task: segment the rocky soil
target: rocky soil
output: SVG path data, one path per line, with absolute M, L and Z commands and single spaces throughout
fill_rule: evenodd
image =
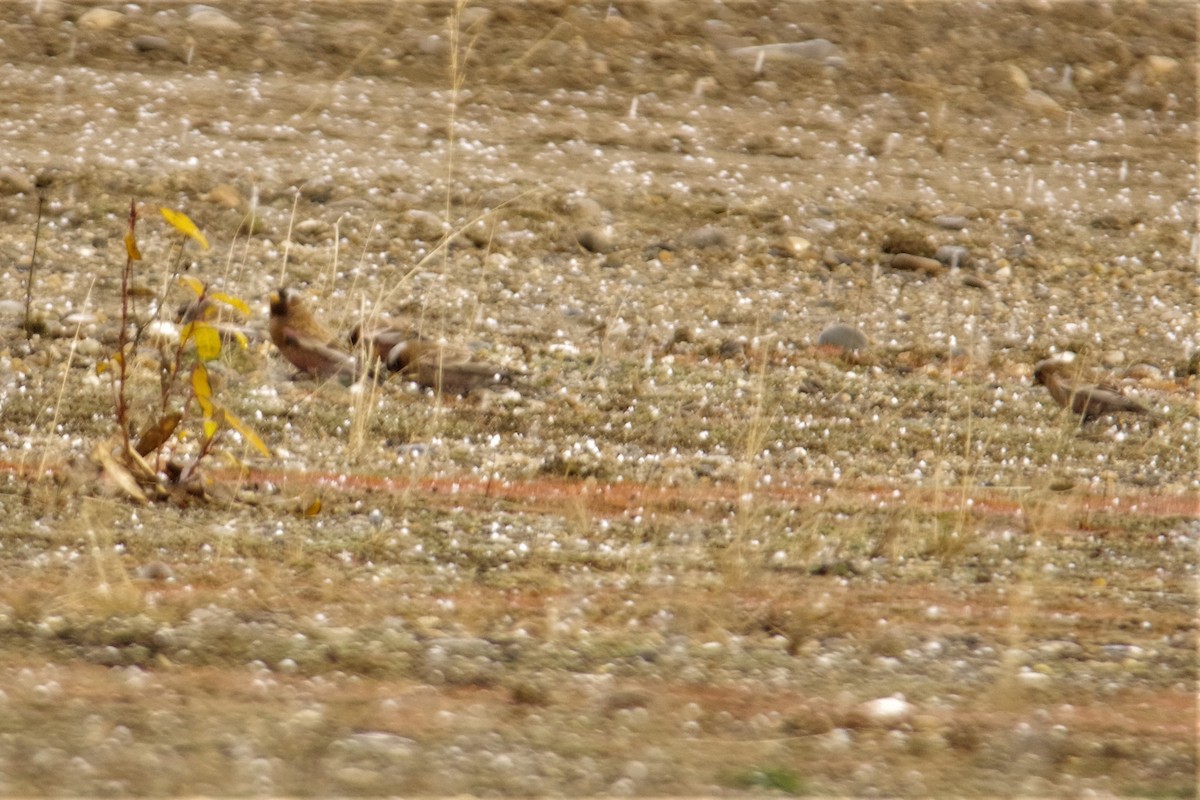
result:
M 1195 17 L 1187 3 L 695 3 L 537 4 L 79 2 L 35 0 L 0 5 L 0 275 L 9 288 L 0 302 L 0 793 L 32 795 L 722 794 L 1195 796 L 1196 569 L 1199 534 Z M 131 313 L 147 332 L 128 358 L 130 423 L 139 434 L 161 415 L 160 352 L 171 352 L 184 274 L 250 304 L 211 370 L 215 397 L 271 448 L 263 457 L 228 427 L 201 465 L 202 482 L 141 504 L 98 461 L 117 441 L 113 387 L 130 200 L 139 211 Z M 435 399 L 411 384 L 299 381 L 264 336 L 267 292 L 295 285 L 340 333 L 364 315 L 399 316 L 523 375 L 520 391 Z M 1154 411 L 1078 424 L 1032 381 L 1034 363 L 1063 356 Z M 203 419 L 186 386 L 167 403 L 185 416 L 165 455 L 187 465 L 199 454 Z M 183 241 L 158 208 L 186 212 L 212 246 Z

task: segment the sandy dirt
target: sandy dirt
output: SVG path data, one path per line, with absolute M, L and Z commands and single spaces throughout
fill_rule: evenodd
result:
M 468 4 L 275 2 L 91 4 L 48 0 L 0 5 L 0 277 L 0 415 L 0 793 L 101 795 L 692 794 L 1196 796 L 1197 376 L 1200 348 L 1196 167 L 1195 14 L 1187 3 L 764 3 Z M 130 201 L 139 211 L 131 316 L 148 331 L 130 353 L 127 395 L 134 438 L 161 416 L 160 372 L 188 275 L 250 305 L 226 318 L 246 333 L 210 365 L 215 397 L 271 449 L 264 457 L 226 427 L 189 488 L 172 486 L 173 466 L 195 461 L 204 422 L 186 381 L 166 401 L 185 418 L 154 462 L 164 474 L 142 505 L 103 463 L 117 437 L 112 386 Z M 435 399 L 401 380 L 352 386 L 299 379 L 265 337 L 268 292 L 294 285 L 340 334 L 366 313 L 399 317 L 521 375 L 520 391 Z M 1153 412 L 1078 423 L 1031 380 L 1036 362 L 1070 353 L 1072 372 L 1103 379 Z M 186 212 L 212 247 L 182 242 L 158 208 Z M 838 349 L 837 323 L 866 338 L 866 348 Z

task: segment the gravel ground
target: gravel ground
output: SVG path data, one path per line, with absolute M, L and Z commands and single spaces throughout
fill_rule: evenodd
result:
M 0 164 L 0 395 L 0 793 L 33 795 L 726 794 L 1195 796 L 1198 479 L 1195 21 L 1190 4 L 624 4 L 450 5 L 409 3 L 133 3 L 114 8 L 43 0 L 1 5 Z M 246 348 L 230 343 L 210 368 L 216 399 L 267 443 L 268 458 L 228 431 L 203 462 L 201 488 L 138 505 L 95 460 L 116 441 L 110 358 L 118 340 L 125 222 L 132 196 L 141 216 L 132 292 L 137 321 L 167 310 L 130 360 L 130 421 L 139 433 L 160 414 L 159 345 L 176 335 L 177 269 L 249 304 Z M 523 375 L 521 390 L 441 401 L 395 379 L 379 386 L 298 381 L 264 336 L 268 291 L 295 285 L 339 333 L 366 312 L 401 317 Z M 1032 381 L 1034 363 L 1066 354 L 1154 411 L 1078 424 Z M 193 402 L 170 449 L 181 464 L 196 459 L 202 421 Z M 162 205 L 188 213 L 213 247 L 185 246 L 157 212 Z M 36 231 L 31 331 L 23 322 Z

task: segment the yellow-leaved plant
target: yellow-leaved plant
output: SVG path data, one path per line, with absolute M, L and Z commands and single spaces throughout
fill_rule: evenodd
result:
M 184 246 L 181 242 L 173 275 L 177 282 L 191 291 L 193 298 L 181 310 L 183 324 L 176 340 L 158 338 L 160 397 L 154 421 L 144 427 L 136 443 L 130 440 L 130 409 L 127 383 L 132 363 L 129 354 L 136 351 L 150 323 L 155 321 L 165 302 L 165 289 L 152 318 L 137 326 L 131 339 L 129 327 L 133 299 L 130 287 L 134 262 L 142 259 L 136 238 L 137 206 L 132 202 L 124 240 L 127 256 L 122 282 L 122 311 L 117 353 L 96 368 L 111 375 L 116 420 L 121 438 L 123 459 L 96 458 L 106 470 L 125 469 L 129 474 L 118 477 L 118 485 L 150 485 L 158 496 L 178 496 L 174 489 L 185 488 L 192 494 L 203 493 L 203 487 L 197 483 L 197 470 L 228 428 L 233 430 L 260 454 L 270 457 L 270 451 L 258 435 L 216 399 L 208 365 L 221 357 L 226 339 L 245 349 L 249 345 L 245 335 L 238 329 L 220 325 L 217 308 L 224 306 L 249 316 L 251 310 L 243 300 L 222 292 L 212 291 L 196 277 L 178 275 Z M 209 243 L 187 214 L 162 207 L 161 214 L 170 225 L 206 250 Z M 184 442 L 194 435 L 186 421 L 198 419 L 199 445 L 181 462 Z M 140 501 L 148 499 L 143 491 L 126 493 Z

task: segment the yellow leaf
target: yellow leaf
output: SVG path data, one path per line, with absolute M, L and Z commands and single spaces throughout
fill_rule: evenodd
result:
M 216 434 L 219 427 L 217 421 L 210 419 L 206 419 L 203 425 L 204 438 L 207 440 L 212 439 Z
M 242 332 L 238 330 L 234 330 L 230 332 L 243 350 L 248 349 L 249 342 L 247 336 Z
M 219 357 L 221 349 L 221 341 L 219 332 L 211 325 L 200 323 L 194 325 L 192 332 L 196 347 L 197 355 L 201 361 L 210 361 Z
M 223 409 L 225 421 L 232 428 L 240 434 L 257 450 L 266 457 L 270 457 L 271 453 L 265 444 L 258 435 L 227 409 Z
M 204 236 L 188 216 L 184 213 L 175 211 L 165 207 L 159 209 L 166 221 L 182 233 L 198 242 L 206 251 L 209 247 L 209 244 Z
M 318 498 L 304 508 L 304 516 L 309 517 L 315 517 L 320 513 L 322 505 L 320 499 Z
M 102 361 L 97 363 L 95 367 L 95 371 L 97 376 L 102 375 L 106 372 L 111 368 L 111 361 Z
M 179 412 L 169 412 L 159 419 L 157 423 L 144 431 L 136 442 L 135 450 L 140 456 L 145 457 L 161 448 L 175 430 L 182 416 Z
M 206 419 L 212 419 L 213 415 L 212 393 L 206 369 L 201 362 L 194 367 L 192 375 L 193 392 L 201 408 L 203 415 Z
M 198 298 L 204 295 L 205 286 L 201 281 L 194 277 L 190 276 L 178 276 L 179 283 L 191 289 Z
M 127 251 L 128 259 L 135 261 L 143 259 L 136 244 L 136 238 L 133 230 L 129 229 L 124 236 L 124 243 Z
M 246 315 L 250 315 L 251 311 L 248 305 L 239 298 L 227 294 L 222 292 L 212 292 L 209 296 L 212 300 L 224 303 Z

